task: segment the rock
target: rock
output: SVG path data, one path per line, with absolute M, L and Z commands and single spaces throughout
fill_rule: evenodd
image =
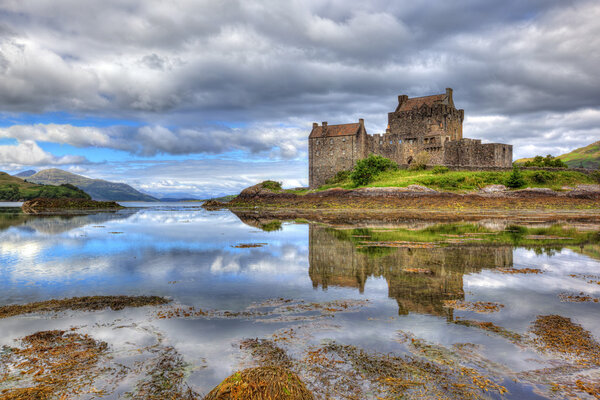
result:
M 204 397 L 204 400 L 244 400 L 248 399 L 261 400 L 313 400 L 314 396 L 295 373 L 286 368 L 271 366 L 263 367 L 249 368 L 235 373 L 227 378 Z
M 480 193 L 496 193 L 505 192 L 509 189 L 504 185 L 498 184 L 494 184 L 492 185 L 488 185 L 480 189 Z
M 581 184 L 576 186 L 575 190 L 583 192 L 600 192 L 600 184 Z
M 37 198 L 25 202 L 22 206 L 23 212 L 27 214 L 33 214 L 59 212 L 69 211 L 92 210 L 109 210 L 122 209 L 124 207 L 113 201 L 98 201 L 86 199 L 60 198 L 61 199 Z
M 510 192 L 506 194 L 511 197 L 530 197 L 547 196 L 554 197 L 559 195 L 557 192 L 549 188 L 527 188 L 523 189 L 517 190 Z
M 437 193 L 437 191 L 433 189 L 420 185 L 413 184 L 406 187 L 406 191 L 415 192 L 422 192 L 433 193 Z
M 207 210 L 211 211 L 218 210 L 225 208 L 227 204 L 223 202 L 211 199 L 206 201 L 200 206 Z

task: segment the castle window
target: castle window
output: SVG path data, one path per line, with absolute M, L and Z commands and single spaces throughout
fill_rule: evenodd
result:
M 343 151 L 342 154 L 345 155 L 346 153 L 346 151 Z
M 331 150 L 330 155 L 333 155 L 333 151 L 332 152 Z
M 379 143 L 381 146 L 383 143 L 383 142 L 381 139 Z
M 317 139 L 316 144 L 319 145 L 320 143 L 319 139 L 318 141 Z
M 390 140 L 390 144 L 393 144 L 393 140 Z
M 402 140 L 398 140 L 398 143 L 401 144 L 402 144 Z
M 333 139 L 330 139 L 330 144 L 333 144 Z
M 346 138 L 343 138 L 342 141 L 345 142 L 346 140 Z
M 316 155 L 317 156 L 319 156 L 319 152 L 317 150 Z

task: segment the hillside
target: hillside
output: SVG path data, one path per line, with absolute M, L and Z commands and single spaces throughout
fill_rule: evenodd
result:
M 569 167 L 574 168 L 582 167 L 591 169 L 600 168 L 600 140 L 587 146 L 576 149 L 568 153 L 560 155 L 557 158 L 565 162 Z M 532 158 L 523 158 L 515 161 L 515 163 L 524 163 L 533 160 Z
M 4 172 L 0 172 L 0 201 L 12 201 L 27 200 L 40 197 L 51 198 L 83 198 L 90 199 L 88 195 L 79 189 L 73 186 L 58 186 L 35 184 L 10 175 Z
M 58 169 L 45 169 L 25 179 L 30 182 L 55 185 L 66 184 L 71 184 L 83 190 L 91 196 L 93 200 L 106 201 L 149 201 L 153 202 L 158 201 L 158 199 L 140 192 L 128 185 L 123 183 L 118 183 L 97 179 L 92 179 Z
M 576 149 L 569 153 L 564 154 L 558 157 L 564 161 L 570 167 L 579 167 L 583 166 L 585 168 L 600 168 L 600 141 L 596 142 L 584 147 Z

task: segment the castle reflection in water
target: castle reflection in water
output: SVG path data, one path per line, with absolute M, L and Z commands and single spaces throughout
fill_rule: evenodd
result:
M 471 273 L 476 273 L 484 269 L 513 267 L 513 246 L 479 246 L 475 245 L 425 248 L 391 248 L 359 249 L 352 241 L 341 239 L 334 229 L 311 224 L 309 228 L 309 275 L 314 287 L 326 289 L 331 286 L 355 288 L 362 293 L 368 278 L 385 278 L 388 285 L 388 295 L 397 301 L 400 316 L 412 312 L 443 316 L 452 319 L 452 309 L 443 307 L 443 300 L 464 300 L 463 275 Z M 430 270 L 430 274 L 410 272 L 410 269 Z

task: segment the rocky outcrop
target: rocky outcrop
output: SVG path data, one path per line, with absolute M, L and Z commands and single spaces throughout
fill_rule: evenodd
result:
M 37 198 L 25 202 L 22 206 L 23 213 L 30 214 L 52 213 L 59 212 L 89 210 L 112 210 L 125 208 L 114 201 L 97 201 L 86 199 L 77 199 L 65 198 L 59 199 Z

